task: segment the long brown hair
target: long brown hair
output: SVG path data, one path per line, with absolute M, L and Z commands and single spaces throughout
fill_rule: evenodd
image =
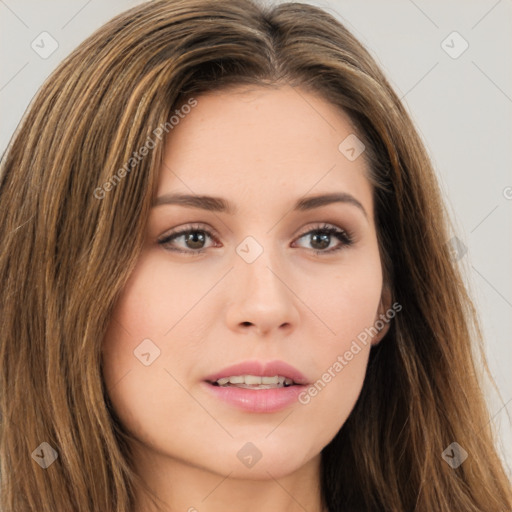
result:
M 271 86 L 286 84 L 316 93 L 349 114 L 364 144 L 373 186 L 378 238 L 385 276 L 395 301 L 404 306 L 381 343 L 372 349 L 364 387 L 351 415 L 322 454 L 322 494 L 330 511 L 451 511 L 498 512 L 512 509 L 510 484 L 495 449 L 476 359 L 482 344 L 477 315 L 449 249 L 451 225 L 429 158 L 405 109 L 369 53 L 340 22 L 319 8 L 294 2 L 265 8 L 250 0 L 163 0 L 146 3 L 124 12 L 100 28 L 59 65 L 37 94 L 3 157 L 0 172 L 0 230 L 3 246 L 0 256 L 0 313 L 1 511 L 6 512 L 48 511 L 103 512 L 133 512 L 135 486 L 139 484 L 124 429 L 113 412 L 102 377 L 101 346 L 114 304 L 137 261 L 158 176 L 165 137 L 155 137 L 155 129 L 164 125 L 171 134 L 169 119 L 178 106 L 204 92 L 245 84 Z M 446 463 L 441 454 L 455 440 L 469 455 L 456 469 Z M 36 457 L 51 456 L 50 445 L 59 457 L 43 470 Z M 153 148 L 141 159 L 138 152 L 151 139 Z

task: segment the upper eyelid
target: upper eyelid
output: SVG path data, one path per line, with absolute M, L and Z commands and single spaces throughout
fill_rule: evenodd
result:
M 185 234 L 191 231 L 203 231 L 208 233 L 214 237 L 219 238 L 219 236 L 216 231 L 216 230 L 206 225 L 199 225 L 194 224 L 190 225 L 185 225 L 184 227 L 176 228 L 165 234 L 161 235 L 158 239 L 159 240 L 165 239 L 171 236 L 177 236 Z

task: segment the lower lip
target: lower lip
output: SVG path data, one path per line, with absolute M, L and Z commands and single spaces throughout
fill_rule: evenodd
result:
M 202 383 L 208 391 L 218 398 L 240 409 L 248 412 L 263 413 L 273 413 L 284 409 L 299 401 L 297 396 L 307 387 L 303 385 L 294 385 L 281 388 L 253 390 L 244 388 L 215 386 L 207 382 Z

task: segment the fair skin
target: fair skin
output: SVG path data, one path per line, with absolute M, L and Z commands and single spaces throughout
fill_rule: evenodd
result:
M 354 131 L 347 116 L 316 95 L 286 86 L 272 89 L 256 87 L 199 95 L 197 105 L 169 132 L 156 197 L 174 193 L 221 197 L 233 204 L 237 214 L 209 211 L 177 204 L 163 204 L 153 207 L 148 223 L 146 244 L 116 306 L 103 346 L 105 383 L 117 415 L 138 441 L 133 447 L 138 472 L 170 510 L 209 512 L 243 511 L 321 512 L 320 479 L 320 453 L 344 424 L 361 391 L 370 350 L 386 334 L 387 323 L 307 405 L 296 401 L 276 412 L 247 412 L 205 391 L 205 377 L 230 365 L 246 361 L 285 361 L 303 373 L 311 384 L 318 380 L 365 328 L 369 328 L 390 305 L 383 278 L 375 228 L 372 188 L 365 175 L 367 165 L 363 157 L 350 161 L 337 148 Z M 293 211 L 294 203 L 301 198 L 342 191 L 355 197 L 365 210 L 346 202 L 336 202 L 309 210 Z M 160 356 L 146 367 L 133 353 L 144 339 L 150 339 L 160 350 Z M 324 224 L 353 233 L 353 243 L 329 254 L 325 251 L 345 244 L 332 234 L 323 239 L 320 229 Z M 236 249 L 250 235 L 264 251 L 249 264 Z M 250 441 L 262 455 L 260 461 L 248 468 L 236 455 Z M 162 246 L 157 241 L 192 224 L 200 226 L 194 238 L 183 235 Z M 148 510 L 141 494 L 136 512 Z M 204 248 L 204 252 L 190 256 L 170 249 L 192 252 Z M 250 253 L 256 247 L 244 246 Z

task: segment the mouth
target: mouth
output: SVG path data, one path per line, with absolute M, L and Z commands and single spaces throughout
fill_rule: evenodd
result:
M 265 363 L 256 361 L 248 361 L 224 369 L 204 379 L 203 384 L 205 391 L 211 396 L 225 404 L 245 412 L 258 413 L 271 413 L 279 411 L 291 406 L 298 402 L 298 397 L 308 383 L 306 377 L 294 367 L 282 361 L 274 361 Z
M 308 385 L 308 380 L 298 369 L 283 361 L 278 360 L 269 362 L 251 361 L 247 361 L 227 367 L 220 371 L 205 378 L 205 381 L 215 386 L 224 387 L 236 387 L 248 389 L 270 389 L 287 387 L 295 385 Z

